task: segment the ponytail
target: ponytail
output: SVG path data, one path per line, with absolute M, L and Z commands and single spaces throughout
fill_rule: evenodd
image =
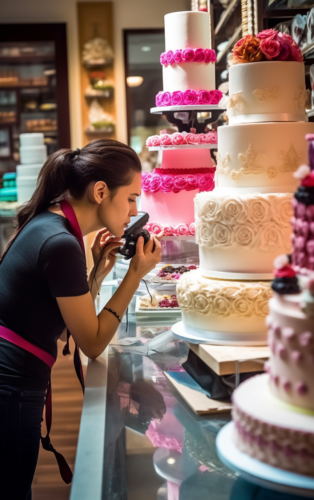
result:
M 17 226 L 7 245 L 1 258 L 0 264 L 15 239 L 24 226 L 34 217 L 46 209 L 54 202 L 60 200 L 69 192 L 71 196 L 78 199 L 83 196 L 88 185 L 92 182 L 104 181 L 113 195 L 119 187 L 130 184 L 136 172 L 141 172 L 141 163 L 135 151 L 127 145 L 114 140 L 99 139 L 92 141 L 80 150 L 62 149 L 50 155 L 40 171 L 37 183 L 37 187 L 29 201 L 22 205 L 17 214 Z

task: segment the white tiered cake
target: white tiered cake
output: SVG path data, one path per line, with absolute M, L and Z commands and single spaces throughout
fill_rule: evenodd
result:
M 195 199 L 196 240 L 199 245 L 200 257 L 200 270 L 183 276 L 177 286 L 178 301 L 182 311 L 185 329 L 192 332 L 197 328 L 210 339 L 223 342 L 242 341 L 266 344 L 265 318 L 268 312 L 268 301 L 271 295 L 270 282 L 274 257 L 280 253 L 289 253 L 291 247 L 290 238 L 291 198 L 297 184 L 293 174 L 301 163 L 307 161 L 307 146 L 304 135 L 314 132 L 314 124 L 296 120 L 305 120 L 305 79 L 303 62 L 285 61 L 247 62 L 230 67 L 230 93 L 228 111 L 231 125 L 218 128 L 218 158 L 215 182 L 215 189 L 211 192 L 198 194 Z
M 25 133 L 20 135 L 20 157 L 21 165 L 16 166 L 17 176 L 17 182 L 18 202 L 21 204 L 29 200 L 36 189 L 38 174 L 47 158 L 47 147 L 44 143 L 44 135 L 41 133 Z

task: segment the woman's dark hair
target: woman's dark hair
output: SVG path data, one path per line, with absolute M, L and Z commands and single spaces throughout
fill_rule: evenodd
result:
M 106 139 L 100 139 L 92 141 L 80 150 L 62 149 L 50 155 L 44 164 L 38 176 L 37 187 L 30 200 L 19 209 L 17 215 L 17 226 L 0 260 L 0 263 L 22 227 L 38 214 L 49 207 L 52 203 L 62 199 L 63 195 L 68 191 L 72 197 L 79 199 L 83 196 L 87 187 L 91 182 L 104 181 L 113 195 L 119 187 L 131 184 L 135 173 L 141 172 L 141 162 L 133 149 L 118 141 Z

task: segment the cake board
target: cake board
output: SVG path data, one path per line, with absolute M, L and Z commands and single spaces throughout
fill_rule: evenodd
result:
M 172 326 L 172 331 L 175 337 L 181 340 L 194 344 L 206 344 L 244 346 L 263 346 L 267 345 L 267 332 L 259 334 L 251 334 L 249 333 L 238 335 L 238 340 L 235 340 L 236 334 L 231 334 L 219 332 L 207 331 L 186 326 L 183 321 L 181 321 Z
M 232 437 L 234 427 L 234 423 L 230 422 L 219 431 L 216 441 L 217 452 L 220 459 L 228 468 L 237 473 L 246 480 L 259 486 L 274 490 L 281 492 L 293 494 L 310 498 L 314 498 L 314 478 L 309 477 L 282 470 L 259 461 L 247 455 L 239 450 L 233 442 Z
M 169 150 L 176 150 L 180 149 L 184 150 L 191 149 L 217 149 L 219 145 L 215 144 L 184 144 L 182 145 L 170 145 L 162 146 L 164 145 L 158 146 L 149 146 L 148 149 L 150 151 L 157 151 L 162 150 L 160 151 Z

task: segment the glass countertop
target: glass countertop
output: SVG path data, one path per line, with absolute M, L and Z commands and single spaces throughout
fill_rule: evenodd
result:
M 227 500 L 290 500 L 302 497 L 276 492 L 249 483 L 225 467 L 220 461 L 216 452 L 215 442 L 217 433 L 232 418 L 229 413 L 207 416 L 196 415 L 175 390 L 165 376 L 164 371 L 182 371 L 182 364 L 187 358 L 188 348 L 185 343 L 175 339 L 160 345 L 154 351 L 147 349 L 148 355 L 143 353 L 149 339 L 163 332 L 181 318 L 176 318 L 159 321 L 148 315 L 141 318 L 132 313 L 128 317 L 128 329 L 126 333 L 126 322 L 122 323 L 108 351 L 108 369 L 102 490 L 101 498 L 105 500 L 117 499 L 140 500 L 193 500 L 204 499 Z M 125 337 L 139 338 L 138 342 L 128 345 L 123 345 Z M 102 303 L 109 290 L 103 287 Z M 139 340 L 144 333 L 144 341 Z

